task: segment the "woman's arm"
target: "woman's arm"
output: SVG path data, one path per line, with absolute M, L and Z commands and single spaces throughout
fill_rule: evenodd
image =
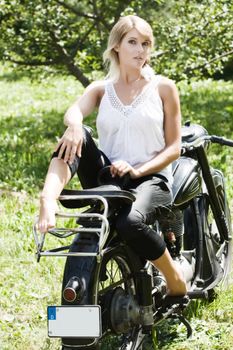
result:
M 38 228 L 40 231 L 45 233 L 50 228 L 55 226 L 55 213 L 57 209 L 56 201 L 65 185 L 67 184 L 70 179 L 71 175 L 69 168 L 66 163 L 67 161 L 72 162 L 76 153 L 81 157 L 81 150 L 83 134 L 82 133 L 82 121 L 84 117 L 92 112 L 97 104 L 101 91 L 101 85 L 94 83 L 87 88 L 82 96 L 68 110 L 65 116 L 65 122 L 68 126 L 68 127 L 60 141 L 57 147 L 57 150 L 60 146 L 59 157 L 60 158 L 65 150 L 65 156 L 64 161 L 60 159 L 55 158 L 51 160 L 40 199 L 40 211 L 39 215 Z
M 76 154 L 81 158 L 81 151 L 83 139 L 82 123 L 83 119 L 94 111 L 95 107 L 97 107 L 102 96 L 104 89 L 104 82 L 98 81 L 90 84 L 85 90 L 82 96 L 69 108 L 65 114 L 64 119 L 64 124 L 67 125 L 67 129 L 60 140 L 56 148 L 57 151 L 60 146 L 58 157 L 60 159 L 65 151 L 64 161 L 67 162 L 72 163 Z
M 69 108 L 65 114 L 64 119 L 64 121 L 65 125 L 69 126 L 78 125 L 82 124 L 83 118 L 87 116 L 92 113 L 95 108 L 96 107 L 97 107 L 99 103 L 99 99 L 101 98 L 101 92 L 103 92 L 104 85 L 104 81 L 97 81 L 92 83 L 86 88 L 84 92 L 73 105 Z

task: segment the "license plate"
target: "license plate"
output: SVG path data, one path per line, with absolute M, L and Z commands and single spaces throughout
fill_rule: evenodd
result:
M 54 337 L 91 338 L 97 338 L 101 336 L 101 310 L 100 306 L 96 305 L 86 306 L 79 305 L 77 306 L 48 306 L 47 312 L 48 318 L 48 337 Z

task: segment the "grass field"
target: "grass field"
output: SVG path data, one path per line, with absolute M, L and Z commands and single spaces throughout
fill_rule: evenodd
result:
M 34 82 L 22 74 L 16 74 L 8 68 L 0 67 L 0 216 L 0 343 L 0 350 L 59 350 L 59 341 L 47 338 L 46 305 L 60 304 L 60 286 L 64 260 L 45 258 L 38 264 L 35 258 L 35 249 L 32 233 L 32 225 L 38 210 L 38 195 L 42 185 L 51 153 L 59 137 L 64 129 L 62 119 L 65 110 L 83 89 L 72 77 L 48 77 Z M 231 277 L 228 287 L 212 304 L 207 304 L 199 302 L 193 303 L 188 311 L 188 316 L 194 330 L 193 338 L 186 341 L 184 327 L 169 321 L 162 324 L 158 330 L 157 349 L 189 350 L 216 349 L 231 350 L 233 346 L 233 282 Z M 206 80 L 201 82 L 183 83 L 178 86 L 180 90 L 183 121 L 189 119 L 206 127 L 210 133 L 225 136 L 233 139 L 233 82 L 227 82 Z M 215 146 L 211 153 L 212 164 L 222 170 L 226 176 L 226 185 L 232 212 L 233 206 L 232 172 L 233 158 L 233 151 Z M 86 121 L 94 127 L 94 120 L 92 116 Z M 75 178 L 71 186 L 77 186 Z

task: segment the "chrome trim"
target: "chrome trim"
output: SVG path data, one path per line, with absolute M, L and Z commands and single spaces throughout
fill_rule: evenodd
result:
M 34 239 L 36 246 L 36 252 L 38 262 L 41 256 L 49 256 L 64 257 L 71 256 L 75 257 L 82 256 L 101 256 L 104 245 L 108 237 L 109 231 L 109 223 L 107 219 L 108 213 L 108 203 L 106 199 L 102 196 L 98 195 L 65 195 L 58 198 L 64 200 L 75 200 L 90 199 L 99 200 L 103 205 L 103 214 L 95 213 L 83 213 L 79 212 L 73 213 L 68 213 L 60 212 L 56 213 L 56 217 L 67 218 L 100 218 L 101 228 L 86 227 L 64 228 L 54 228 L 48 231 L 48 233 L 39 233 L 37 229 L 38 217 L 37 215 L 33 228 L 33 233 Z M 46 240 L 47 234 L 52 233 L 63 233 L 65 239 L 65 234 L 72 235 L 81 232 L 96 232 L 99 236 L 99 247 L 98 252 L 94 253 L 88 252 L 75 252 L 51 251 L 54 249 L 42 251 Z

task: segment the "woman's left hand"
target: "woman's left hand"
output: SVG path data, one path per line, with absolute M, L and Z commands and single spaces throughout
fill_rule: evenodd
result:
M 138 170 L 134 168 L 128 163 L 125 161 L 120 160 L 113 163 L 112 164 L 110 168 L 110 170 L 112 177 L 119 176 L 121 177 L 128 173 L 129 173 L 131 178 L 134 179 L 135 179 L 141 176 Z

